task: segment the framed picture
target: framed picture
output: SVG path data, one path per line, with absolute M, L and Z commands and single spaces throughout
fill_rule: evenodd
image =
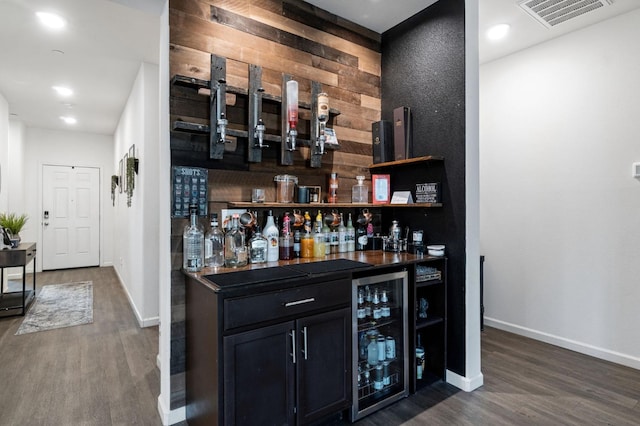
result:
M 390 175 L 386 174 L 372 174 L 372 181 L 373 204 L 388 204 L 390 201 Z
M 125 153 L 123 159 L 123 164 L 124 168 L 123 173 L 123 181 L 121 186 L 126 193 L 128 187 L 127 180 L 127 169 L 128 157 L 128 153 Z
M 119 174 L 118 172 L 119 180 L 119 192 L 121 193 L 123 192 L 124 176 L 124 170 L 123 159 L 120 159 L 119 164 Z

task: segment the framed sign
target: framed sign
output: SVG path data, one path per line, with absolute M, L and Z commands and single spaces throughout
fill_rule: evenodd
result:
M 388 204 L 390 201 L 390 175 L 386 174 L 383 175 L 379 174 L 372 174 L 372 181 L 373 204 Z

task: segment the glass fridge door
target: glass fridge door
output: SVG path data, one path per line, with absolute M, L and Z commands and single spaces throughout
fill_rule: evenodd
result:
M 407 293 L 408 275 L 406 271 L 397 272 L 359 278 L 353 280 L 352 293 L 353 306 L 352 310 L 353 340 L 352 344 L 353 362 L 353 403 L 351 415 L 352 422 L 359 419 L 408 395 L 408 332 L 407 328 L 408 320 Z

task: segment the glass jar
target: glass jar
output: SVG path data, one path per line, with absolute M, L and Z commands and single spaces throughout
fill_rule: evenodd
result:
M 364 181 L 365 177 L 363 176 L 357 176 L 356 178 L 358 183 L 352 186 L 352 203 L 357 204 L 364 204 L 368 203 L 368 186 L 364 185 Z
M 273 178 L 276 183 L 277 188 L 276 191 L 276 202 L 281 203 L 292 203 L 294 196 L 294 190 L 298 180 L 296 176 L 288 175 L 278 175 Z

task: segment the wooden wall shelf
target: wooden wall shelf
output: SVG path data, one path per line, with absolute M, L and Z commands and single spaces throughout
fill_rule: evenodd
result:
M 393 167 L 409 165 L 421 163 L 436 162 L 440 162 L 444 161 L 444 157 L 440 156 L 422 156 L 403 160 L 399 160 L 388 162 L 373 164 L 369 165 L 369 169 L 376 169 Z

